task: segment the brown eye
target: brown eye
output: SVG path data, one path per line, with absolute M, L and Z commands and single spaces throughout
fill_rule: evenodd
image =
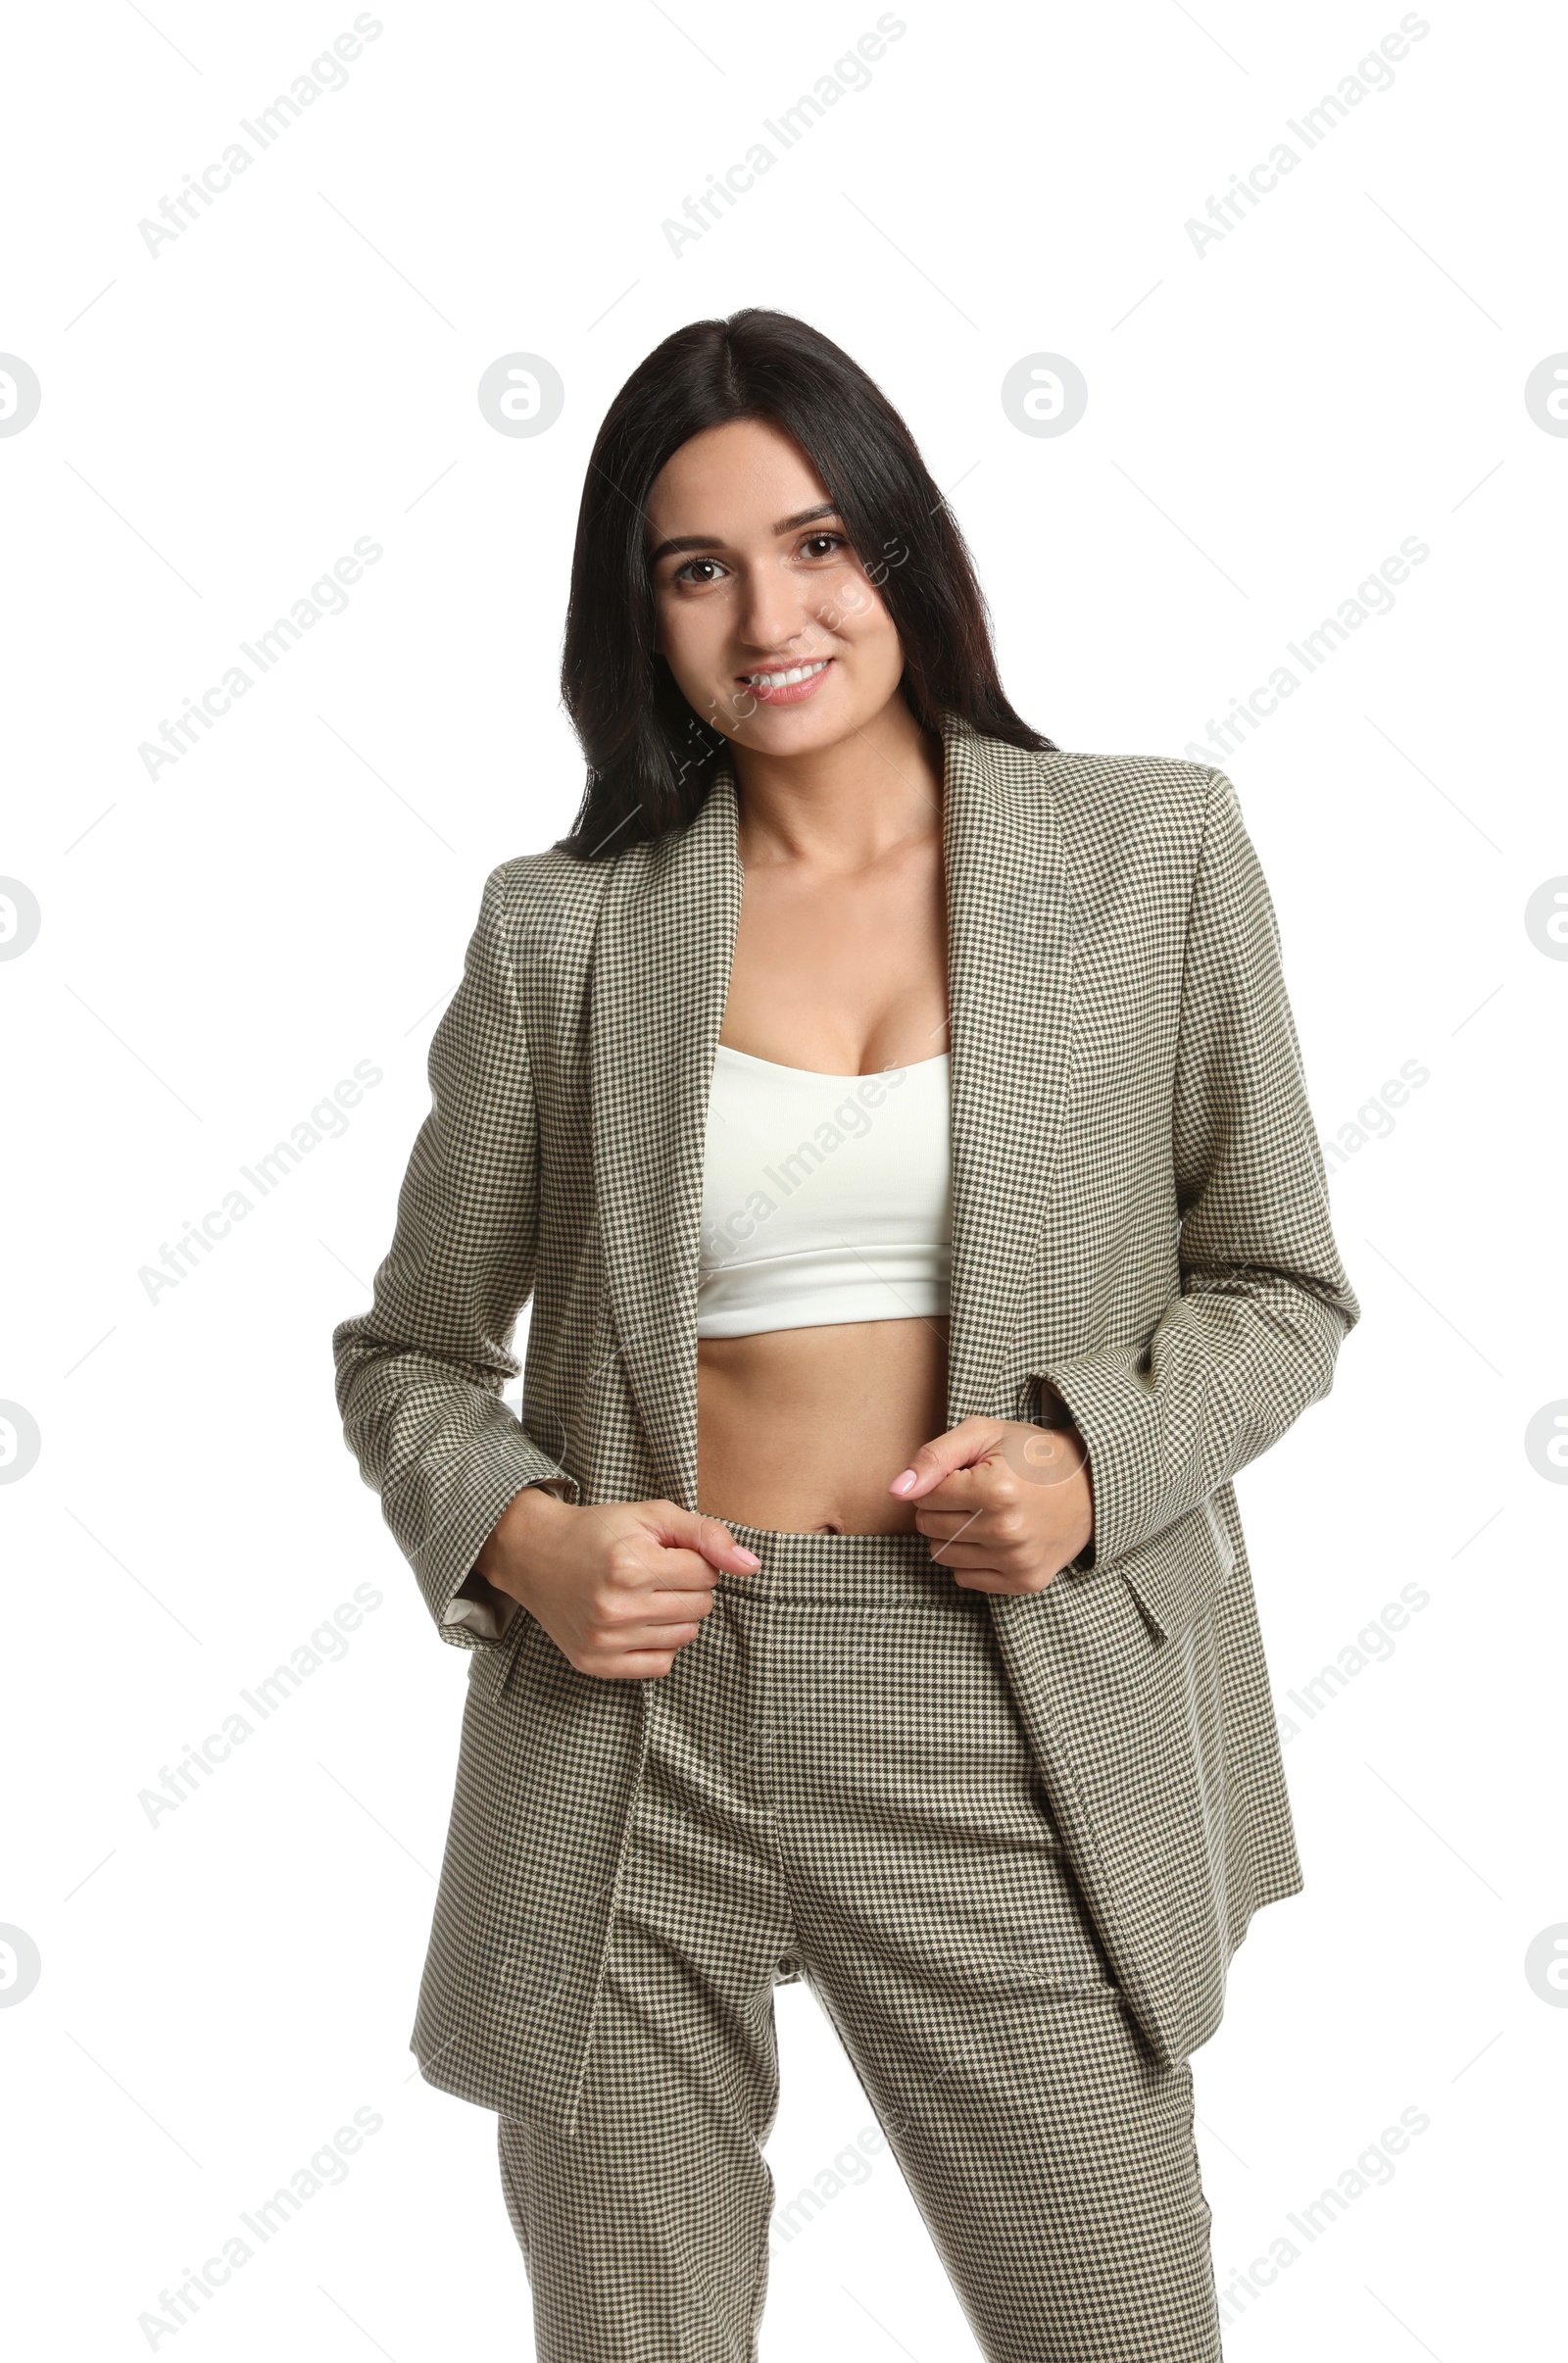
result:
M 719 563 L 710 558 L 699 557 L 691 560 L 675 571 L 670 579 L 673 584 L 684 580 L 693 580 L 693 569 L 700 566 L 717 568 Z M 696 587 L 705 587 L 701 583 Z

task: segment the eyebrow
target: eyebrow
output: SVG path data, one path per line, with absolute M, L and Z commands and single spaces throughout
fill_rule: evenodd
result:
M 719 548 L 723 546 L 722 537 L 710 534 L 698 534 L 668 538 L 660 544 L 650 555 L 647 563 L 652 566 L 668 555 Z M 776 523 L 772 529 L 773 535 L 778 536 L 808 524 L 830 517 L 840 517 L 841 514 L 833 503 L 826 503 L 794 515 Z

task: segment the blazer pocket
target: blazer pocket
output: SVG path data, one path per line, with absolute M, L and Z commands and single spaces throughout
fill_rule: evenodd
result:
M 506 1636 L 500 1642 L 471 1650 L 467 1691 L 491 1706 L 500 1702 L 531 1632 L 537 1629 L 535 1619 L 519 1607 Z
M 1215 1505 L 1208 1501 L 1175 1521 L 1154 1538 L 1119 1558 L 1110 1569 L 1126 1584 L 1147 1618 L 1162 1638 L 1169 1639 L 1209 1612 L 1234 1573 L 1235 1552 Z

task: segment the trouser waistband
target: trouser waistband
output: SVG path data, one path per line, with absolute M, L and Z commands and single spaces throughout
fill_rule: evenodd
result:
M 714 1589 L 737 1595 L 785 1589 L 799 1591 L 820 1586 L 826 1597 L 845 1597 L 855 1593 L 906 1589 L 923 1576 L 952 1586 L 952 1571 L 941 1568 L 931 1557 L 929 1539 L 919 1533 L 866 1534 L 799 1533 L 756 1528 L 731 1517 L 721 1521 L 739 1545 L 756 1552 L 762 1566 L 748 1575 L 717 1571 Z

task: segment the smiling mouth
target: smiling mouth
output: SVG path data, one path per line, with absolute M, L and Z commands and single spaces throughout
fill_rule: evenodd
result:
M 752 687 L 778 687 L 797 684 L 822 670 L 831 660 L 819 660 L 784 670 L 762 671 L 742 674 L 738 677 Z
M 834 660 L 828 658 L 785 668 L 763 669 L 737 675 L 738 681 L 763 702 L 789 702 L 803 695 L 810 695 Z

